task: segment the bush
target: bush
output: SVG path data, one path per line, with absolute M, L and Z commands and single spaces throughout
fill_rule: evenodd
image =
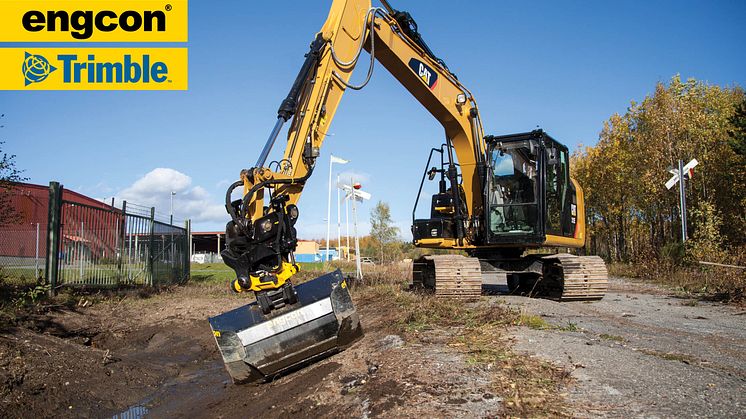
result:
M 661 248 L 660 255 L 661 260 L 669 263 L 674 266 L 681 266 L 683 263 L 686 256 L 686 246 L 681 243 L 677 242 L 667 243 Z

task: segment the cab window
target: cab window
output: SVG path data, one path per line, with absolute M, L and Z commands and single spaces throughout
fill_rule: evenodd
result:
M 548 147 L 546 150 L 546 156 L 547 168 L 545 182 L 546 180 L 546 233 L 556 235 L 562 235 L 562 217 L 568 201 L 567 196 L 569 184 L 568 161 L 568 152 L 555 147 Z

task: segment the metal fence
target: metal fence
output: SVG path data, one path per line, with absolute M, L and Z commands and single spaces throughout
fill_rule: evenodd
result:
M 173 218 L 160 216 L 153 208 L 123 202 L 121 208 L 96 202 L 82 203 L 62 198 L 62 186 L 55 182 L 51 182 L 47 199 L 43 202 L 48 208 L 36 223 L 16 225 L 0 230 L 0 274 L 22 282 L 45 281 L 54 290 L 64 286 L 108 287 L 129 286 L 157 286 L 183 282 L 189 278 L 190 238 L 189 220 L 182 226 L 173 225 Z
M 20 225 L 15 225 L 11 228 L 7 228 L 0 230 L 0 275 L 16 279 L 20 283 L 27 284 L 36 282 L 43 278 L 46 264 L 46 225 L 37 222 Z
M 99 208 L 73 202 L 61 201 L 61 209 L 58 259 L 56 280 L 51 274 L 50 281 L 53 287 L 82 285 L 100 287 L 144 285 L 166 285 L 183 282 L 189 278 L 189 237 L 188 222 L 182 227 L 171 225 L 169 221 L 156 220 L 155 208 L 146 208 L 124 202 L 121 208 Z

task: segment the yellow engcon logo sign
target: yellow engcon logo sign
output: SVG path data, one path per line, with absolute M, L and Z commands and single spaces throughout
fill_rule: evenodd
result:
M 73 47 L 49 48 L 38 43 L 124 42 L 128 43 L 149 42 L 165 42 L 182 43 L 188 41 L 188 2 L 184 0 L 140 0 L 80 1 L 0 0 L 0 43 L 25 43 L 25 47 L 0 48 L 0 90 L 186 90 L 188 86 L 188 48 L 156 48 L 152 47 L 100 48 Z
M 186 42 L 188 38 L 188 4 L 186 0 L 144 0 L 78 1 L 0 0 L 0 42 Z

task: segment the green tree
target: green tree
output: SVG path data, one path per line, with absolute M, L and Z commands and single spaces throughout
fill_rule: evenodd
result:
M 4 142 L 0 140 L 0 226 L 11 224 L 18 221 L 20 216 L 13 205 L 12 200 L 12 194 L 13 182 L 19 182 L 27 179 L 21 176 L 22 171 L 16 168 L 15 161 L 15 155 L 9 154 L 3 151 Z M 4 117 L 4 113 L 0 117 L 0 122 Z M 4 128 L 1 124 L 0 128 Z
M 370 224 L 371 222 L 371 237 L 374 239 L 380 250 L 380 259 L 383 264 L 384 261 L 384 248 L 397 241 L 399 231 L 398 227 L 394 226 L 391 217 L 389 204 L 379 201 L 371 211 Z

